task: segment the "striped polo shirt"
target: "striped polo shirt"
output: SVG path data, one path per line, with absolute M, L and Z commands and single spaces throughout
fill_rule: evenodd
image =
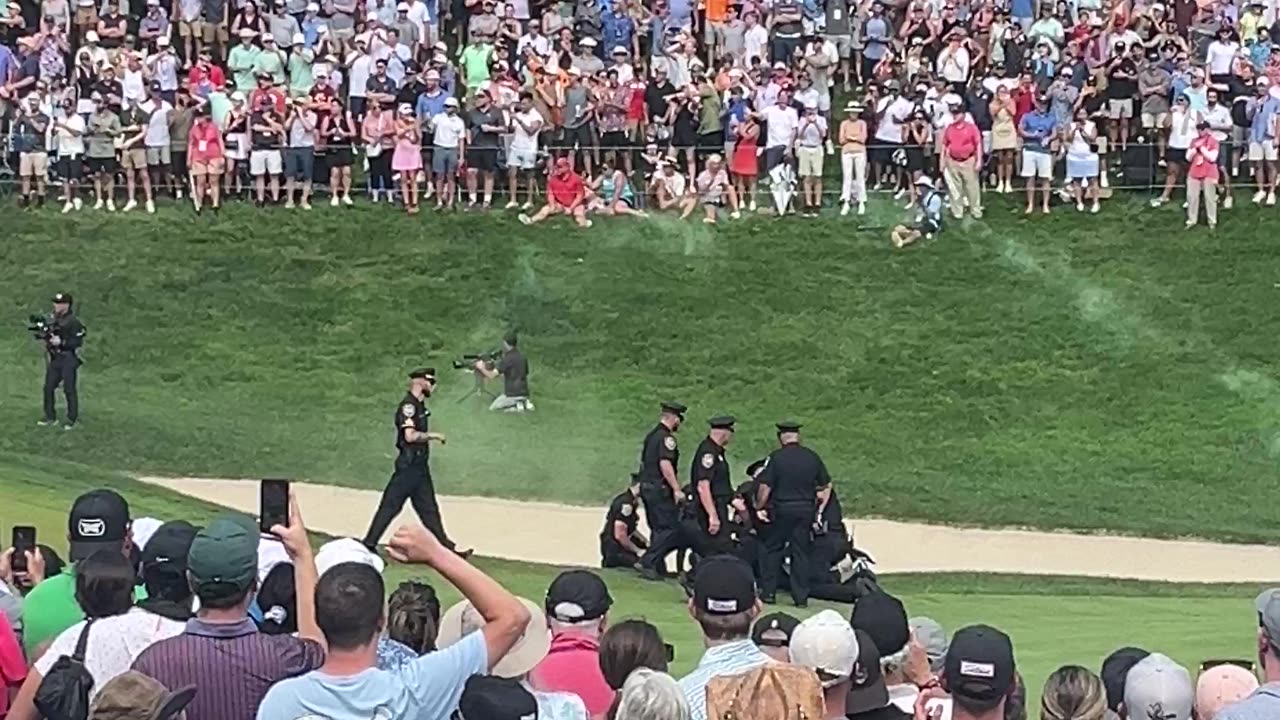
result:
M 750 671 L 771 661 L 751 640 L 747 638 L 708 648 L 695 669 L 679 681 L 679 685 L 689 704 L 691 720 L 707 720 L 706 703 L 706 688 L 709 681 L 715 677 L 736 675 Z
M 323 663 L 324 653 L 319 643 L 286 635 L 268 635 L 259 632 L 253 621 L 247 618 L 237 623 L 209 623 L 197 618 L 190 620 L 182 634 L 156 643 L 141 653 L 132 668 L 153 678 L 172 691 L 190 685 L 197 687 L 197 695 L 186 709 L 186 720 L 253 720 L 260 704 L 270 687 L 281 680 L 301 675 L 317 668 Z

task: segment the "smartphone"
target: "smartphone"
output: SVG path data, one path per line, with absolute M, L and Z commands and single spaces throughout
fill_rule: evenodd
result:
M 269 533 L 272 527 L 278 525 L 287 526 L 289 517 L 289 503 L 290 481 L 281 479 L 263 479 L 260 483 L 260 530 L 265 533 Z
M 36 528 L 32 526 L 15 526 L 12 530 L 12 540 L 11 545 L 14 550 L 11 560 L 11 567 L 14 572 L 27 572 L 27 566 L 26 553 L 36 551 Z

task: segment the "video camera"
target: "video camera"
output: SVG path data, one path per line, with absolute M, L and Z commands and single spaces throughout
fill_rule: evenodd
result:
M 51 317 L 38 315 L 33 314 L 29 316 L 27 330 L 32 333 L 33 337 L 37 340 L 47 340 L 58 334 L 59 330 Z
M 453 360 L 452 365 L 454 369 L 472 369 L 477 360 L 491 366 L 497 363 L 502 354 L 502 350 L 494 350 L 486 353 L 468 354 L 463 354 L 457 359 Z

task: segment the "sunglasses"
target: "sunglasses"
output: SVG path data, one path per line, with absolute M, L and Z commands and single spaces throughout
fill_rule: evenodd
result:
M 1210 659 L 1202 662 L 1200 666 L 1200 673 L 1203 673 L 1213 668 L 1226 665 L 1239 667 L 1252 673 L 1255 668 L 1255 664 L 1252 660 L 1236 659 Z

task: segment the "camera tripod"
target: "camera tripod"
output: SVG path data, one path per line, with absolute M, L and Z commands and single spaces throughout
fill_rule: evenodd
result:
M 488 390 L 486 384 L 488 379 L 477 370 L 471 368 L 470 372 L 473 377 L 473 385 L 463 396 L 458 399 L 459 404 L 466 401 L 473 396 L 479 395 L 490 400 L 496 399 L 496 394 Z

